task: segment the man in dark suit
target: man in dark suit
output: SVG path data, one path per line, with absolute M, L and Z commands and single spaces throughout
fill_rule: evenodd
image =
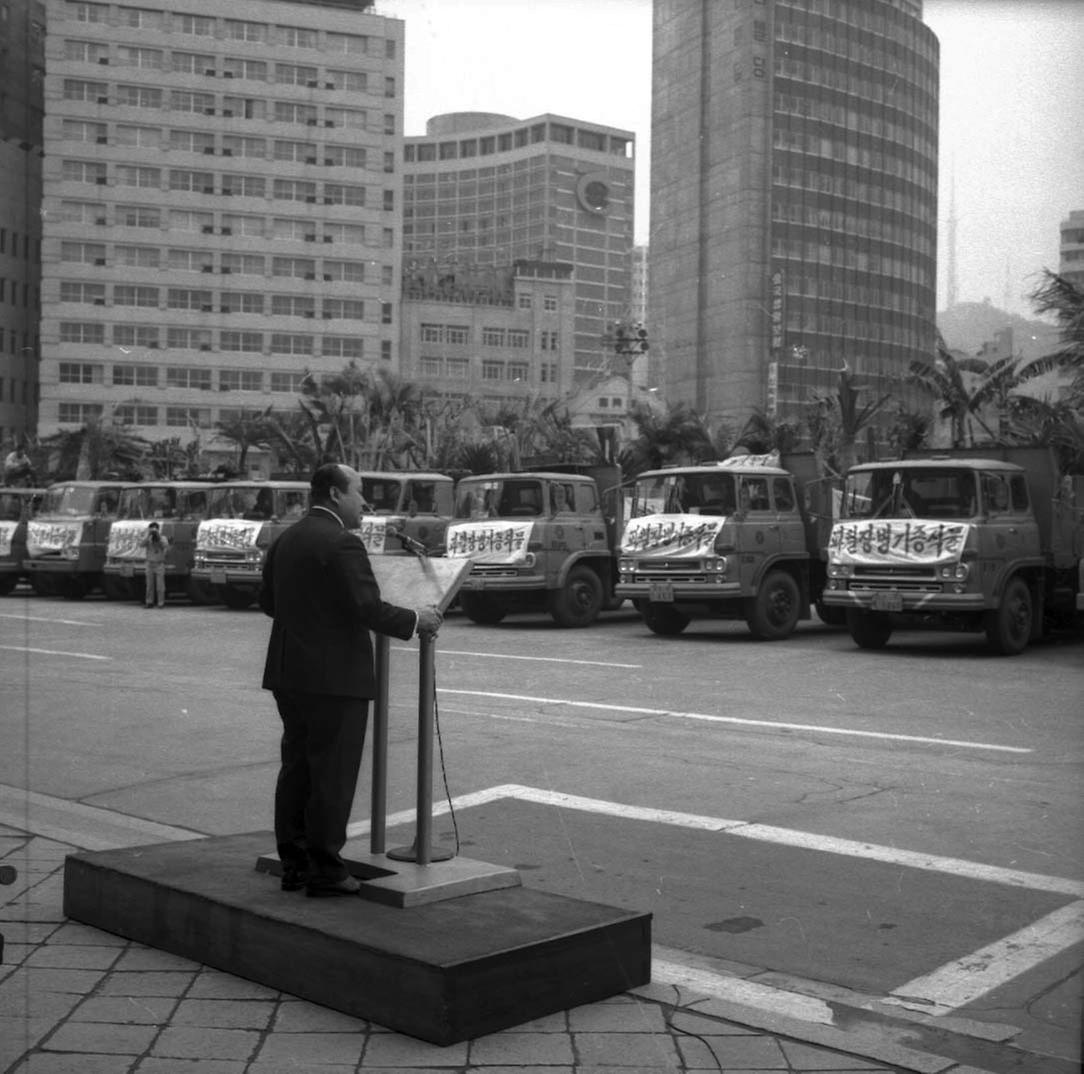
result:
M 371 631 L 406 640 L 416 634 L 434 636 L 443 620 L 436 608 L 406 609 L 383 602 L 364 544 L 351 530 L 359 527 L 363 503 L 360 475 L 340 463 L 320 466 L 312 477 L 310 513 L 284 531 L 267 552 L 259 605 L 273 620 L 262 685 L 273 692 L 283 724 L 280 770 L 275 790 L 275 831 L 284 891 L 305 889 L 309 896 L 357 894 L 361 885 L 350 875 L 341 856 L 361 762 L 370 699 L 376 695 Z

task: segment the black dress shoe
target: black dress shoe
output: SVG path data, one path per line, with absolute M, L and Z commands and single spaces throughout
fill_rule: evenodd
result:
M 296 866 L 284 866 L 281 878 L 281 890 L 291 892 L 300 890 L 306 886 L 307 878 L 306 872 L 303 869 Z
M 355 896 L 360 892 L 361 884 L 353 877 L 349 876 L 335 882 L 318 882 L 306 884 L 306 896 L 313 897 Z

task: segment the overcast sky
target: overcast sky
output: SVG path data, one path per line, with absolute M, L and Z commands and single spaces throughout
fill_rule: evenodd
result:
M 924 19 L 941 41 L 941 164 L 938 307 L 943 309 L 947 290 L 950 187 L 955 180 L 959 301 L 990 301 L 1015 313 L 1032 314 L 1027 297 L 1043 267 L 1058 269 L 1059 222 L 1084 204 L 1084 0 L 924 0 Z M 428 117 L 450 111 L 491 111 L 523 118 L 549 112 L 632 130 L 637 139 L 636 241 L 647 241 L 650 146 L 651 0 L 378 0 L 377 12 L 406 21 L 406 134 L 423 134 Z

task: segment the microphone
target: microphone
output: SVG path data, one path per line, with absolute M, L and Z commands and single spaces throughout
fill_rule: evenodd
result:
M 396 534 L 406 551 L 420 558 L 428 558 L 428 550 L 424 544 L 400 531 Z

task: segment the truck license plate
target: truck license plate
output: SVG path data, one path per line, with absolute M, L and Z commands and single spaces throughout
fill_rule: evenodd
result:
M 872 608 L 878 611 L 893 612 L 899 612 L 903 610 L 903 605 L 902 596 L 899 592 L 891 591 L 882 591 L 873 593 Z
M 222 585 L 226 585 L 226 572 L 223 570 L 212 570 L 210 576 L 212 584 Z
M 649 585 L 649 599 L 651 602 L 670 603 L 674 602 L 673 584 L 669 582 L 651 582 Z

